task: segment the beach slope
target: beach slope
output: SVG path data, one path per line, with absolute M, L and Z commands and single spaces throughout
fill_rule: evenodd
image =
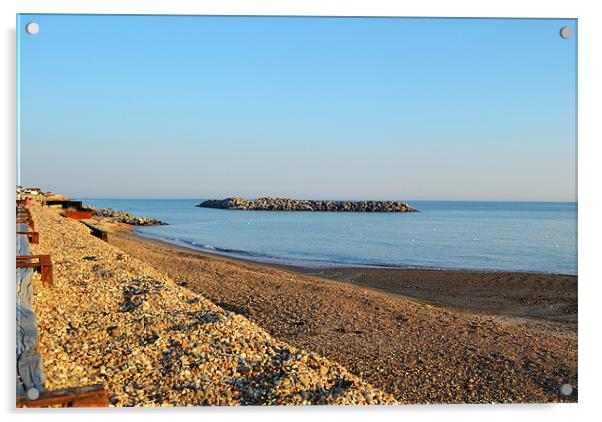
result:
M 34 254 L 51 254 L 54 265 L 54 286 L 45 286 L 35 276 L 33 307 L 39 322 L 39 350 L 42 356 L 47 389 L 67 388 L 103 382 L 114 406 L 203 405 L 338 404 L 394 403 L 390 395 L 369 385 L 337 363 L 279 340 L 243 316 L 220 307 L 198 294 L 177 285 L 169 277 L 118 248 L 92 236 L 88 228 L 77 221 L 65 218 L 55 209 L 32 205 L 31 211 L 40 235 L 40 244 L 31 246 Z
M 311 350 L 342 364 L 355 374 L 389 393 L 402 403 L 431 403 L 552 402 L 577 400 L 577 277 L 547 274 L 386 269 L 318 269 L 282 268 L 202 253 L 131 235 L 112 235 L 111 243 L 146 262 L 178 283 L 255 322 L 273 335 L 306 350 Z M 564 382 L 575 387 L 570 397 L 560 396 L 559 389 Z

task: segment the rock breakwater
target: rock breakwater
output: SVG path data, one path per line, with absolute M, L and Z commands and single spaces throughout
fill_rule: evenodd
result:
M 115 221 L 131 225 L 138 226 L 145 226 L 164 225 L 168 224 L 158 219 L 137 216 L 124 211 L 114 210 L 110 208 L 102 209 L 96 208 L 93 206 L 88 206 L 95 216 L 111 218 Z
M 207 200 L 197 205 L 197 207 L 238 210 L 293 211 L 318 211 L 341 212 L 417 212 L 417 210 L 408 204 L 400 201 L 344 201 L 322 200 L 301 200 L 285 198 L 271 197 L 265 197 L 249 200 L 239 197 L 231 197 L 226 199 L 216 200 Z

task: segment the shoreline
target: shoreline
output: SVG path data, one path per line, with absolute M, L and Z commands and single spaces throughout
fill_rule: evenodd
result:
M 375 264 L 347 263 L 328 261 L 297 260 L 300 262 L 307 262 L 307 265 L 288 263 L 286 259 L 276 257 L 272 258 L 267 256 L 263 259 L 259 257 L 255 258 L 254 254 L 244 251 L 240 251 L 240 253 L 224 251 L 218 248 L 212 249 L 194 245 L 184 241 L 171 241 L 163 237 L 146 235 L 138 231 L 136 227 L 132 227 L 131 230 L 120 230 L 120 232 L 127 232 L 133 236 L 158 242 L 165 245 L 177 247 L 204 254 L 237 260 L 244 262 L 260 264 L 281 268 L 297 269 L 301 271 L 306 270 L 351 269 L 405 270 L 412 271 L 432 271 L 488 274 L 489 273 L 512 274 L 543 275 L 569 277 L 578 278 L 577 274 L 562 273 L 542 271 L 492 269 L 488 268 L 433 267 L 422 266 Z M 317 263 L 324 262 L 323 266 Z M 311 265 L 312 262 L 318 265 Z
M 287 271 L 305 275 L 314 276 L 333 281 L 369 289 L 382 293 L 395 295 L 453 309 L 494 315 L 503 314 L 515 316 L 541 318 L 546 320 L 572 324 L 577 322 L 577 299 L 576 288 L 573 302 L 569 306 L 574 307 L 575 313 L 567 318 L 546 319 L 540 312 L 527 313 L 502 307 L 492 307 L 485 303 L 468 300 L 457 301 L 457 296 L 470 296 L 468 291 L 456 292 L 453 296 L 440 290 L 449 287 L 449 281 L 442 281 L 450 278 L 468 279 L 474 284 L 475 279 L 488 278 L 496 281 L 500 278 L 509 279 L 515 278 L 525 280 L 540 278 L 552 280 L 561 279 L 576 286 L 579 278 L 573 275 L 537 272 L 490 270 L 427 268 L 360 266 L 352 266 L 307 267 L 298 265 L 266 262 L 197 249 L 186 245 L 180 245 L 161 239 L 142 235 L 133 228 L 130 232 L 121 232 L 139 241 L 176 251 L 180 251 L 242 264 L 252 267 L 254 266 Z M 430 279 L 429 276 L 439 282 L 418 286 L 413 283 Z M 488 285 L 490 295 L 497 300 L 495 286 Z M 393 284 L 388 280 L 383 280 L 384 276 L 395 279 Z M 412 288 L 408 288 L 407 282 L 412 282 Z M 548 291 L 550 296 L 559 296 Z M 508 291 L 500 294 L 509 295 Z M 405 281 L 405 285 L 398 285 Z M 436 292 L 440 297 L 435 297 Z

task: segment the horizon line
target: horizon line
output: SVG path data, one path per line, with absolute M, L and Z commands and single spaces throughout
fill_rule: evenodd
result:
M 296 199 L 300 200 L 335 201 L 397 201 L 410 202 L 414 201 L 451 202 L 528 202 L 571 203 L 577 203 L 579 199 L 489 199 L 447 199 L 443 198 L 415 199 L 331 199 L 309 198 L 295 198 L 291 197 L 270 195 L 271 196 L 257 196 L 251 197 L 237 196 L 246 199 L 254 199 L 267 197 L 276 198 Z M 230 198 L 236 196 L 224 196 L 216 198 L 211 196 L 205 197 L 200 196 L 196 197 L 133 197 L 123 196 L 113 197 L 101 196 L 95 197 L 73 196 L 76 198 L 84 200 L 173 200 L 200 200 L 221 199 Z

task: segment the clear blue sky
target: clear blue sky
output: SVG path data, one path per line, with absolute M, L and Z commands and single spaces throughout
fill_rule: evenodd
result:
M 22 15 L 18 20 L 20 112 L 20 180 L 23 185 L 39 187 L 77 197 L 195 198 L 275 195 L 308 198 L 361 199 L 576 200 L 576 36 L 566 40 L 559 37 L 560 26 L 570 26 L 576 35 L 576 20 L 415 19 L 405 18 L 344 18 Z M 41 30 L 33 37 L 23 29 L 30 21 L 38 22 Z

